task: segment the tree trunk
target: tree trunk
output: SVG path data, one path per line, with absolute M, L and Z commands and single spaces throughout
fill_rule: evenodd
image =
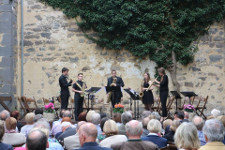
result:
M 179 94 L 180 90 L 180 85 L 177 80 L 177 64 L 176 55 L 174 51 L 172 51 L 172 60 L 173 64 L 172 65 L 168 70 L 170 73 L 172 81 L 173 87 L 174 85 L 174 90 L 178 92 Z M 176 102 L 178 102 L 178 107 L 182 106 L 181 105 L 181 101 L 180 99 Z

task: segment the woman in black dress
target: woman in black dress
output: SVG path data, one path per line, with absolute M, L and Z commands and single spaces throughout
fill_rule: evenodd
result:
M 144 76 L 144 81 L 141 87 L 142 91 L 144 94 L 143 98 L 142 96 L 142 101 L 145 106 L 145 109 L 148 110 L 152 111 L 152 108 L 151 107 L 154 101 L 153 95 L 152 91 L 153 87 L 152 85 L 150 89 L 148 89 L 149 85 L 153 84 L 152 83 L 152 81 L 150 79 L 150 75 L 149 73 L 145 73 Z
M 167 110 L 166 106 L 169 89 L 168 86 L 169 80 L 168 82 L 168 77 L 165 73 L 165 69 L 161 67 L 161 68 L 158 69 L 158 73 L 161 77 L 161 78 L 160 82 L 156 80 L 154 81 L 159 84 L 160 84 L 160 99 L 162 107 L 162 116 L 161 121 L 165 120 L 167 117 Z

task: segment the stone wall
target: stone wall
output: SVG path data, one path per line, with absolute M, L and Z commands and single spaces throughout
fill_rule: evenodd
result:
M 4 102 L 6 103 L 12 107 L 15 107 L 16 102 L 14 98 L 16 94 L 16 86 L 14 77 L 15 73 L 15 66 L 17 62 L 16 55 L 16 47 L 17 43 L 16 38 L 17 34 L 17 18 L 16 14 L 17 10 L 17 3 L 13 1 L 7 0 L 1 0 L 0 3 L 0 96 L 12 96 L 14 100 L 11 102 Z M 0 111 L 2 109 L 1 105 L 0 107 Z
M 61 73 L 61 69 L 65 66 L 70 69 L 70 77 L 75 80 L 79 72 L 83 72 L 87 83 L 89 87 L 94 86 L 102 86 L 106 85 L 107 77 L 110 76 L 110 70 L 115 68 L 118 72 L 118 75 L 124 79 L 125 87 L 131 87 L 138 91 L 142 80 L 143 73 L 147 71 L 153 76 L 154 72 L 155 63 L 146 58 L 141 60 L 133 56 L 126 50 L 120 51 L 102 49 L 90 40 L 86 39 L 76 24 L 75 20 L 66 18 L 61 11 L 55 10 L 35 0 L 24 0 L 24 32 L 25 36 L 24 44 L 25 48 L 24 55 L 24 95 L 30 97 L 34 96 L 38 101 L 40 105 L 42 96 L 46 98 L 59 95 L 58 79 Z M 209 35 L 204 36 L 200 40 L 198 53 L 196 55 L 194 63 L 187 66 L 182 66 L 178 65 L 178 80 L 181 84 L 181 91 L 193 91 L 202 96 L 209 95 L 209 110 L 212 106 L 224 107 L 225 105 L 224 101 L 225 97 L 224 87 L 225 75 L 224 68 L 225 62 L 224 58 L 225 53 L 224 46 L 224 21 L 213 25 L 210 29 Z M 97 94 L 97 98 L 106 100 L 105 92 L 103 90 Z M 128 96 L 124 91 L 124 103 L 128 105 Z M 173 90 L 172 82 L 170 82 L 170 90 Z M 108 109 L 108 105 L 99 104 Z

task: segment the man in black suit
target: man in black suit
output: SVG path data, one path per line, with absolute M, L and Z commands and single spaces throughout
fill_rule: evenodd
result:
M 59 84 L 61 89 L 60 93 L 61 103 L 61 109 L 67 109 L 68 104 L 68 100 L 70 96 L 69 88 L 67 87 L 71 86 L 72 81 L 71 79 L 69 83 L 67 80 L 69 69 L 65 67 L 63 67 L 62 72 L 62 74 L 59 79 Z
M 107 86 L 112 86 L 113 80 L 113 79 L 117 79 L 116 80 L 115 86 L 122 87 L 124 87 L 124 83 L 121 77 L 117 77 L 116 74 L 116 70 L 112 70 L 112 71 L 111 73 L 112 75 L 109 79 L 108 77 L 108 81 Z M 114 109 L 114 105 L 120 103 L 121 99 L 122 96 L 123 98 L 122 92 L 121 90 L 117 92 L 113 92 L 111 93 L 115 95 L 113 96 L 112 96 L 111 100 L 112 106 Z

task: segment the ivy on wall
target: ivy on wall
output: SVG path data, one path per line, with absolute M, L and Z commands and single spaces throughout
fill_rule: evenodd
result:
M 110 49 L 120 50 L 124 48 L 130 51 L 133 55 L 141 57 L 148 55 L 151 60 L 157 63 L 158 67 L 162 66 L 174 73 L 174 77 L 176 81 L 176 62 L 186 65 L 193 61 L 194 56 L 197 49 L 197 41 L 199 37 L 207 33 L 208 28 L 215 22 L 218 22 L 225 18 L 225 0 L 74 0 L 39 0 L 55 8 L 61 9 L 67 17 L 72 18 L 81 17 L 81 21 L 77 21 L 78 26 L 85 32 L 89 30 L 92 30 L 96 32 L 96 36 L 87 36 L 100 46 Z

